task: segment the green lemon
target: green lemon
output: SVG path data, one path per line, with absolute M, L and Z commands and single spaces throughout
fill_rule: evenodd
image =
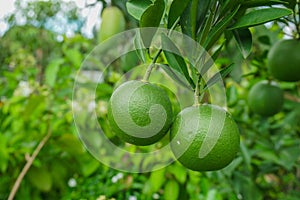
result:
M 272 75 L 279 80 L 291 82 L 300 80 L 300 40 L 292 39 L 288 40 L 282 40 L 276 43 L 271 49 L 268 55 L 268 67 L 271 74 Z
M 172 106 L 166 92 L 161 88 L 151 83 L 140 81 L 128 81 L 119 86 L 113 93 L 110 100 L 108 108 L 108 118 L 113 131 L 124 141 L 133 144 L 141 146 L 149 145 L 154 143 L 161 139 L 168 131 L 172 122 L 173 116 Z
M 250 89 L 248 96 L 248 104 L 251 110 L 255 113 L 259 114 L 263 116 L 271 116 L 279 112 L 281 109 L 283 105 L 284 101 L 284 97 L 282 89 L 274 82 L 262 81 L 261 81 L 257 83 Z
M 219 107 L 212 105 L 202 105 L 185 108 L 178 114 L 171 128 L 171 148 L 174 155 L 181 164 L 187 168 L 196 171 L 210 171 L 222 169 L 228 165 L 235 157 L 239 149 L 240 138 L 239 135 L 239 130 L 235 122 L 225 110 Z
M 102 19 L 101 25 L 99 30 L 98 33 L 98 41 L 101 42 L 116 34 L 121 32 L 125 30 L 126 26 L 126 22 L 123 14 L 121 10 L 117 7 L 111 6 L 112 7 L 108 7 L 103 10 L 101 19 Z

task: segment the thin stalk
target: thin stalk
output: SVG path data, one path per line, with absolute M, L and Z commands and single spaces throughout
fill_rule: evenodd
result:
M 40 142 L 34 151 L 32 155 L 33 156 L 30 156 L 18 177 L 14 184 L 14 185 L 9 195 L 8 200 L 13 200 L 16 194 L 23 179 L 26 174 L 30 168 L 34 161 L 37 156 L 43 147 L 50 137 L 52 133 L 51 128 L 49 128 L 47 133 L 44 137 Z
M 155 64 L 158 58 L 162 52 L 164 50 L 160 49 L 159 50 L 154 57 L 155 58 L 153 58 L 151 63 L 147 69 L 143 78 L 142 81 L 147 82 L 148 82 L 152 71 L 155 66 Z M 168 33 L 168 36 L 170 36 L 172 32 L 175 28 L 178 23 L 179 19 L 179 17 L 175 22 L 171 28 Z M 148 52 L 149 54 L 151 53 L 149 52 Z
M 155 66 L 155 64 L 158 58 L 162 51 L 162 49 L 160 49 L 156 54 L 153 59 L 151 63 L 147 69 L 145 74 L 142 80 L 142 81 L 147 82 L 149 81 L 150 75 L 152 71 Z
M 198 79 L 196 83 L 196 87 L 194 93 L 194 106 L 199 106 L 200 104 L 200 88 L 201 76 L 199 73 L 198 78 Z

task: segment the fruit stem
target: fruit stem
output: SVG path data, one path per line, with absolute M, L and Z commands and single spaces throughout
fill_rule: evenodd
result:
M 155 64 L 160 54 L 161 54 L 163 50 L 162 48 L 160 49 L 159 50 L 154 57 L 151 63 L 147 69 L 143 78 L 142 81 L 147 82 L 148 82 L 152 71 L 155 66 Z M 168 33 L 168 36 L 170 36 L 172 32 L 176 27 L 179 21 L 179 17 L 175 22 L 171 28 Z
M 194 94 L 194 106 L 199 106 L 200 104 L 200 99 L 199 101 L 200 95 L 200 84 L 201 78 L 199 74 L 198 76 L 198 80 L 197 78 L 196 86 Z
M 155 66 L 155 64 L 158 58 L 162 51 L 162 49 L 159 49 L 159 50 L 156 54 L 151 63 L 147 69 L 143 78 L 142 81 L 147 82 L 149 81 L 149 78 L 152 71 Z

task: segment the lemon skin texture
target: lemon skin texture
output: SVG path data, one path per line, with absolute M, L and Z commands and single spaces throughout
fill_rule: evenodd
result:
M 108 107 L 108 119 L 112 129 L 116 134 L 118 136 L 125 142 L 140 146 L 150 145 L 155 143 L 165 136 L 169 130 L 173 120 L 173 114 L 171 102 L 165 90 L 154 84 L 148 82 L 136 81 L 128 81 L 119 86 L 112 94 Z M 124 113 L 128 111 L 128 115 Z
M 175 157 L 182 165 L 191 170 L 196 171 L 212 171 L 221 169 L 227 166 L 235 157 L 239 149 L 240 139 L 238 126 L 228 113 L 223 109 L 217 106 L 211 105 L 202 105 L 185 108 L 178 114 L 172 126 L 170 134 L 172 151 Z M 201 156 L 200 151 L 202 147 L 206 152 L 206 156 Z M 210 129 L 211 127 L 211 131 L 207 131 Z

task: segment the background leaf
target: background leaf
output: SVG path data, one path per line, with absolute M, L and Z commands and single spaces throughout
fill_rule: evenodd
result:
M 173 42 L 164 34 L 161 35 L 162 39 L 162 48 L 168 50 L 163 50 L 163 51 L 170 66 L 171 67 L 182 74 L 194 89 L 195 85 L 189 74 L 187 66 L 185 60 L 179 55 L 181 55 L 179 50 Z
M 179 185 L 176 181 L 172 180 L 171 180 L 167 182 L 164 189 L 164 195 L 165 199 L 172 200 L 177 200 L 177 199 L 179 195 Z
M 245 28 L 255 26 L 266 23 L 267 22 L 275 20 L 285 16 L 292 14 L 292 11 L 288 9 L 282 8 L 263 8 L 265 9 L 254 10 L 239 18 L 236 22 L 230 29 Z
M 168 23 L 167 27 L 170 29 L 174 24 L 179 17 L 180 17 L 190 1 L 190 0 L 183 1 L 181 0 L 174 0 L 171 5 L 168 17 Z
M 205 90 L 212 86 L 213 85 L 227 76 L 233 69 L 233 64 L 230 65 L 224 68 L 217 73 L 211 78 L 207 81 L 206 85 L 203 90 Z
M 140 21 L 140 26 L 141 28 L 146 27 L 159 27 L 160 23 L 164 13 L 165 8 L 165 4 L 164 0 L 156 0 L 152 5 L 148 7 L 142 15 Z M 148 48 L 150 45 L 152 41 L 152 39 L 156 31 L 155 29 L 145 29 L 147 30 L 142 29 L 141 32 L 142 39 L 144 43 L 144 45 Z
M 63 59 L 56 59 L 54 60 L 47 66 L 45 74 L 45 80 L 46 84 L 47 84 L 51 87 L 53 87 L 55 84 L 56 79 L 58 71 L 60 66 L 64 61 Z
M 129 14 L 135 18 L 135 19 L 140 20 L 141 17 L 144 12 L 152 3 L 152 1 L 150 0 L 142 0 L 144 1 L 138 0 L 130 0 L 126 3 L 126 7 Z
M 249 29 L 236 29 L 238 30 L 233 30 L 233 32 L 235 40 L 236 41 L 240 51 L 245 59 L 248 57 L 251 52 L 252 46 L 252 37 L 251 33 Z

